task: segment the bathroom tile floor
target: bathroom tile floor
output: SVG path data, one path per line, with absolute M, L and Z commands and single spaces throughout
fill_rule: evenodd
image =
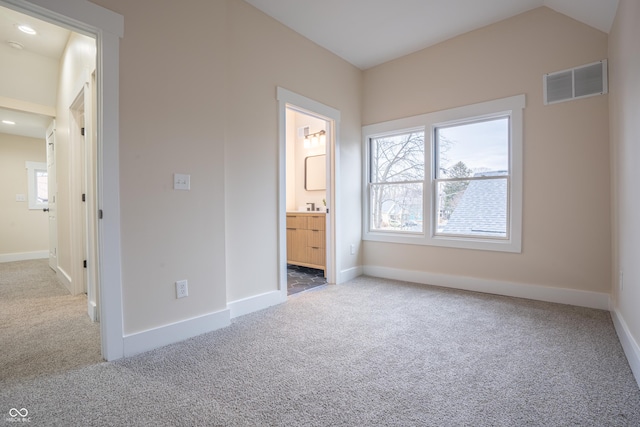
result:
M 287 275 L 288 287 L 287 292 L 289 296 L 313 288 L 327 284 L 323 270 L 319 270 L 315 269 L 291 265 L 287 265 Z

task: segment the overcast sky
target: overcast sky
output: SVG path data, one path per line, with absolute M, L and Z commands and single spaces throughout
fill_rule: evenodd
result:
M 485 168 L 491 171 L 508 170 L 508 146 L 509 124 L 508 118 L 502 118 L 488 121 L 474 123 L 439 129 L 440 138 L 444 137 L 453 142 L 448 150 L 444 154 L 446 161 L 441 160 L 440 167 L 447 168 L 461 161 L 470 168 L 474 170 Z

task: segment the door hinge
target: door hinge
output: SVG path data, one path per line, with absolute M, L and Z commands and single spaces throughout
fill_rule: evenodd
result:
M 82 202 L 86 202 L 86 195 L 84 192 L 82 195 Z
M 83 260 L 83 268 L 87 268 L 87 260 Z
M 103 217 L 103 212 L 100 208 L 98 211 L 98 219 L 102 219 Z
M 82 127 L 81 130 L 81 135 L 84 136 L 85 136 L 85 127 Z

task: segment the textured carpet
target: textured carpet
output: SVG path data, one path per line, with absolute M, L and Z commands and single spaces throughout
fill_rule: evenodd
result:
M 56 278 L 55 273 L 48 267 L 48 259 L 16 262 L 0 263 L 0 385 L 43 375 L 48 375 L 102 362 L 100 346 L 99 325 L 91 322 L 87 314 L 87 300 L 85 295 L 72 296 Z
M 10 408 L 27 408 L 32 422 L 38 425 L 265 426 L 640 426 L 640 393 L 620 346 L 608 312 L 512 298 L 494 296 L 360 277 L 346 284 L 316 288 L 292 297 L 284 304 L 238 318 L 230 327 L 121 361 L 94 365 L 59 374 L 42 376 L 0 388 L 0 411 L 6 414 Z

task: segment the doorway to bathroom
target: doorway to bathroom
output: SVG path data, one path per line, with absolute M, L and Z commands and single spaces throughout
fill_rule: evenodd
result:
M 330 125 L 329 121 L 292 106 L 288 106 L 286 112 L 286 125 L 287 129 L 286 146 L 286 196 L 287 296 L 326 284 L 326 257 L 327 240 L 326 236 L 327 188 L 327 129 Z
M 280 231 L 279 235 L 280 291 L 285 295 L 290 295 L 335 282 L 335 185 L 334 181 L 336 137 L 335 131 L 339 117 L 339 111 L 278 87 L 278 99 L 281 105 L 280 116 L 281 139 L 280 156 Z

